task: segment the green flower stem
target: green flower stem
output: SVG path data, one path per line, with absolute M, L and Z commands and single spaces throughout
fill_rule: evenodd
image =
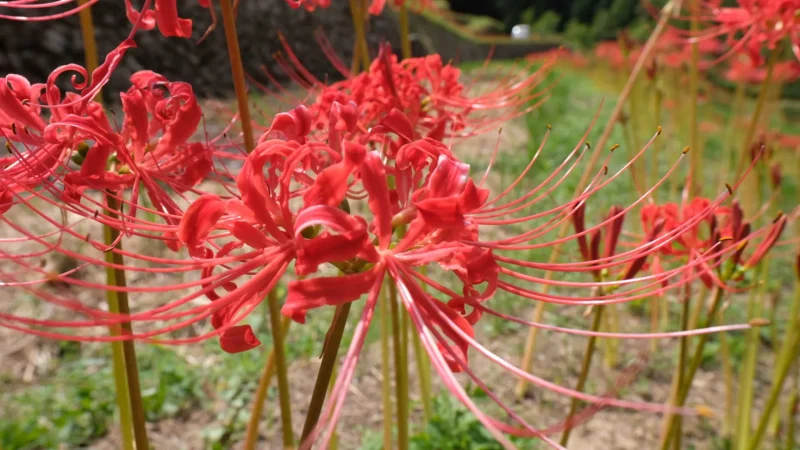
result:
M 399 7 L 399 22 L 401 38 L 401 55 L 404 60 L 412 57 L 412 50 L 409 29 L 409 17 L 408 8 L 404 0 Z
M 408 450 L 409 446 L 408 423 L 409 408 L 408 395 L 408 371 L 406 347 L 403 346 L 403 337 L 404 331 L 401 327 L 401 316 L 403 313 L 400 309 L 398 301 L 397 289 L 394 283 L 389 283 L 389 300 L 391 311 L 391 323 L 394 359 L 395 379 L 395 392 L 397 408 L 397 416 L 398 450 Z
M 258 428 L 263 412 L 266 397 L 271 380 L 275 372 L 275 351 L 273 347 L 268 354 L 264 368 L 254 398 L 245 438 L 244 450 L 255 450 L 259 435 Z M 282 335 L 286 336 L 292 319 L 283 316 L 281 325 Z
M 739 383 L 738 403 L 736 433 L 736 450 L 747 450 L 752 428 L 752 419 L 754 380 L 756 369 L 758 350 L 760 343 L 760 331 L 757 327 L 747 331 L 744 365 L 741 369 Z M 761 304 L 766 284 L 763 278 L 766 271 L 766 265 L 763 261 L 756 269 L 756 278 L 759 284 L 758 289 L 752 289 L 748 298 L 747 319 L 754 319 L 760 314 Z
M 605 147 L 612 132 L 619 119 L 627 99 L 646 62 L 652 53 L 658 39 L 664 31 L 675 6 L 675 2 L 670 0 L 661 10 L 659 19 L 653 31 L 644 46 L 642 52 L 633 69 L 624 87 L 596 145 L 582 176 L 576 187 L 576 193 L 580 193 L 585 187 L 601 155 L 605 153 Z M 534 352 L 539 329 L 532 326 L 526 340 L 525 348 L 520 368 L 527 372 L 531 371 L 534 358 Z M 533 322 L 541 322 L 546 302 L 538 302 L 533 314 Z M 523 397 L 526 391 L 527 381 L 520 377 L 514 392 L 518 398 Z M 561 244 L 554 246 L 550 258 L 550 263 L 555 262 L 560 254 Z M 558 231 L 558 237 L 563 237 L 570 226 L 569 221 L 565 221 Z M 549 285 L 544 285 L 542 292 L 546 293 Z M 553 272 L 549 272 L 547 278 L 552 277 Z
M 590 368 L 596 345 L 597 336 L 590 336 L 587 341 L 578 381 L 575 390 L 579 392 L 583 392 Z M 570 405 L 570 409 L 565 421 L 566 426 L 562 434 L 560 441 L 560 445 L 566 447 L 572 430 L 571 422 L 577 410 L 579 399 L 573 398 Z M 591 331 L 598 331 L 601 323 L 604 309 L 604 305 L 599 305 L 594 307 L 594 313 L 591 327 Z
M 361 71 L 368 71 L 370 63 L 366 34 L 367 8 L 365 2 L 358 0 L 350 0 L 350 7 L 354 30 L 354 40 L 355 38 L 352 72 L 355 74 Z
M 691 388 L 694 377 L 701 364 L 703 357 L 703 351 L 708 339 L 709 334 L 703 334 L 697 337 L 698 341 L 694 354 L 688 367 L 688 371 L 684 373 L 682 385 L 677 387 L 677 392 L 675 404 L 684 404 Z M 702 327 L 705 328 L 712 326 L 716 319 L 718 311 L 722 303 L 722 299 L 724 290 L 717 287 L 715 291 L 709 311 L 705 322 Z M 667 449 L 676 426 L 676 415 L 668 415 L 665 420 L 664 431 L 661 448 Z
M 231 64 L 231 69 L 239 115 L 239 119 L 242 129 L 245 146 L 245 150 L 249 153 L 255 148 L 254 136 L 247 98 L 247 91 L 245 75 L 237 32 L 233 7 L 230 0 L 219 0 L 221 7 L 226 38 L 229 56 Z
M 754 450 L 759 448 L 760 443 L 769 422 L 770 417 L 778 402 L 781 391 L 792 366 L 800 356 L 800 312 L 800 281 L 796 286 L 794 299 L 791 310 L 790 316 L 795 322 L 788 327 L 785 339 L 778 354 L 777 365 L 777 369 L 774 377 L 769 395 L 756 429 L 751 439 L 747 448 Z
M 748 156 L 751 145 L 759 124 L 766 101 L 767 96 L 767 92 L 772 81 L 775 65 L 779 59 L 780 51 L 780 45 L 776 49 L 772 50 L 767 63 L 767 70 L 765 78 L 761 85 L 754 112 L 750 120 L 748 128 L 740 150 L 739 159 L 736 171 L 736 179 L 740 178 L 749 159 Z
M 735 399 L 733 381 L 733 366 L 731 360 L 731 353 L 730 344 L 726 333 L 720 333 L 720 351 L 723 367 L 723 372 L 725 388 L 725 397 L 722 433 L 723 437 L 729 437 L 733 431 L 733 423 L 735 419 L 734 412 L 734 407 Z
M 786 450 L 795 450 L 795 436 L 798 420 L 795 420 L 795 416 L 797 416 L 800 405 L 800 398 L 798 395 L 798 389 L 796 386 L 793 390 L 788 403 L 787 418 L 788 426 L 787 424 Z
M 134 439 L 137 449 L 149 449 L 149 442 L 146 429 L 146 424 L 134 344 L 133 340 L 127 340 L 121 342 L 130 408 Z M 109 226 L 104 226 L 104 237 L 108 246 L 116 244 L 114 250 L 107 252 L 107 260 L 118 266 L 123 266 L 125 262 L 121 253 L 122 245 L 119 239 L 119 231 Z M 115 268 L 107 271 L 107 280 L 109 284 L 123 288 L 127 286 L 125 270 Z M 113 296 L 116 300 L 116 310 L 123 315 L 130 315 L 127 291 L 116 291 Z M 107 208 L 106 215 L 113 219 L 118 219 L 116 211 L 120 211 L 120 206 L 116 198 L 107 192 L 106 198 Z M 120 324 L 121 334 L 132 335 L 132 327 L 130 321 Z M 112 296 L 108 296 L 110 307 L 112 302 Z M 112 271 L 114 276 L 109 276 Z
M 231 0 L 220 0 L 224 26 L 239 114 L 246 151 L 251 152 L 255 147 L 255 143 L 247 98 L 247 91 L 244 71 L 236 28 L 235 16 Z M 291 406 L 283 335 L 281 328 L 280 307 L 277 295 L 273 289 L 267 296 L 275 356 L 275 365 L 277 374 L 284 448 L 292 448 L 294 444 L 294 438 L 292 429 Z
M 683 336 L 680 340 L 678 364 L 676 371 L 676 386 L 682 386 L 684 383 L 684 376 L 688 346 L 688 336 Z M 681 330 L 684 331 L 689 328 L 689 319 L 691 298 L 687 295 L 682 302 L 681 323 Z M 680 450 L 681 446 L 682 430 L 682 416 L 675 416 L 674 439 L 674 449 Z M 684 402 L 676 398 L 675 406 L 680 407 Z
M 119 412 L 122 444 L 124 450 L 134 450 L 133 426 L 125 365 L 125 358 L 121 341 L 111 342 L 112 353 L 113 373 L 115 385 L 116 401 Z M 117 297 L 117 292 L 109 290 L 105 292 L 110 313 L 119 313 L 119 301 Z M 111 267 L 106 267 L 106 279 L 108 285 L 116 285 L 115 278 L 115 270 Z M 104 225 L 105 245 L 112 245 L 111 228 Z M 110 329 L 110 335 L 117 336 L 121 334 L 121 329 L 119 325 L 112 325 Z M 105 257 L 106 262 L 113 263 L 113 256 L 111 252 L 106 252 Z
M 691 45 L 691 52 L 689 72 L 689 91 L 690 99 L 689 103 L 690 109 L 689 115 L 690 145 L 692 151 L 690 156 L 689 187 L 690 196 L 695 197 L 700 195 L 702 190 L 702 150 L 699 146 L 698 131 L 698 115 L 697 111 L 698 107 L 699 87 L 699 56 L 698 43 L 694 41 Z M 691 17 L 690 22 L 690 28 L 692 35 L 696 35 L 699 31 L 699 27 L 697 6 L 698 0 L 694 0 L 689 3 Z
M 336 307 L 336 311 L 324 343 L 321 363 L 313 390 L 301 436 L 301 442 L 304 441 L 317 425 L 333 374 L 337 360 L 339 350 L 352 303 L 345 303 Z
M 425 422 L 429 422 L 433 415 L 431 394 L 432 390 L 431 373 L 430 364 L 426 353 L 422 347 L 420 338 L 418 333 L 412 332 L 412 341 L 418 372 L 423 410 L 423 414 Z M 423 275 L 426 275 L 426 266 L 420 269 Z M 427 286 L 423 285 L 423 290 L 427 290 Z M 410 326 L 410 320 L 406 323 Z
M 285 354 L 284 337 L 281 328 L 281 321 L 280 306 L 278 302 L 277 293 L 273 289 L 267 297 L 273 342 L 273 349 L 275 357 L 275 365 L 277 374 L 282 431 L 282 436 L 284 449 L 290 449 L 294 447 L 294 437 L 292 429 L 292 419 L 290 393 L 287 370 L 287 364 Z
M 334 427 L 331 433 L 331 438 L 329 444 L 329 450 L 338 450 L 338 446 L 339 442 L 338 437 L 337 427 Z M 338 371 L 337 366 L 334 365 L 333 371 L 329 381 L 328 390 L 328 396 L 332 392 L 334 387 L 337 376 Z
M 125 358 L 122 342 L 111 342 L 112 360 L 117 405 L 120 418 L 120 431 L 123 450 L 134 450 L 133 423 L 131 413 L 131 408 L 125 364 Z M 87 7 L 79 12 L 79 16 L 84 52 L 86 70 L 92 73 L 99 65 L 99 61 L 91 8 Z M 106 294 L 109 313 L 120 313 L 118 296 L 116 291 L 108 290 Z M 106 267 L 106 283 L 111 286 L 116 286 L 116 271 L 110 267 Z M 104 243 L 109 246 L 113 244 L 114 240 L 112 229 L 108 226 L 104 226 Z M 110 327 L 110 335 L 117 336 L 121 334 L 121 328 L 118 324 Z M 115 259 L 113 252 L 105 252 L 105 262 L 113 264 Z M 95 100 L 102 103 L 102 93 L 98 92 Z M 84 4 L 89 0 L 78 0 L 79 6 Z
M 379 295 L 380 321 L 381 368 L 382 380 L 383 423 L 383 437 L 384 449 L 392 449 L 392 434 L 393 420 L 391 394 L 390 363 L 389 333 L 389 307 L 387 303 L 386 289 L 382 289 Z

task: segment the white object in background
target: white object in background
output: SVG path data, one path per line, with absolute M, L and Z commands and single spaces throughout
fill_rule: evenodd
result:
M 529 39 L 531 36 L 531 27 L 526 24 L 518 24 L 513 27 L 511 33 L 511 37 L 514 39 Z

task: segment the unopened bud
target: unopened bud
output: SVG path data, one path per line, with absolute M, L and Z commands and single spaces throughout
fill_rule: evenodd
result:
M 782 175 L 780 165 L 776 163 L 772 168 L 770 174 L 773 189 L 776 189 L 780 187 L 782 180 Z
M 88 144 L 84 141 L 81 141 L 77 146 L 77 150 L 79 155 L 83 157 L 84 157 L 88 154 L 89 148 Z
M 304 238 L 308 239 L 312 239 L 317 236 L 317 231 L 316 227 L 312 226 L 307 227 L 301 230 L 301 234 Z

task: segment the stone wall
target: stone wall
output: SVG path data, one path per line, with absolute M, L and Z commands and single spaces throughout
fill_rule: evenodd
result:
M 240 0 L 237 22 L 245 67 L 248 73 L 260 81 L 266 81 L 261 69 L 263 65 L 279 78 L 286 79 L 272 55 L 282 49 L 278 36 L 279 31 L 284 35 L 304 65 L 320 79 L 337 77 L 337 73 L 328 62 L 314 37 L 315 30 L 322 30 L 343 59 L 348 62 L 352 54 L 353 42 L 352 23 L 347 1 L 334 1 L 330 8 L 309 13 L 304 10 L 291 9 L 284 0 Z M 194 20 L 194 34 L 192 39 L 165 38 L 156 30 L 139 32 L 136 37 L 138 48 L 129 51 L 106 89 L 112 93 L 127 89 L 129 74 L 146 68 L 161 73 L 171 80 L 191 82 L 198 95 L 209 97 L 229 96 L 232 89 L 230 69 L 222 24 L 201 44 L 196 43 L 211 22 L 210 12 L 198 6 L 196 0 L 179 1 L 180 16 Z M 78 18 L 74 15 L 57 21 L 41 22 L 0 21 L 0 74 L 18 73 L 35 82 L 44 81 L 52 69 L 67 63 L 83 63 L 83 49 Z M 125 38 L 130 30 L 122 0 L 102 0 L 92 8 L 100 53 L 104 55 Z M 369 41 L 373 49 L 384 37 L 396 45 L 398 40 L 394 22 L 390 17 L 372 18 Z M 69 85 L 68 76 L 64 76 L 61 85 Z M 7 13 L 6 9 L 0 8 L 0 14 Z

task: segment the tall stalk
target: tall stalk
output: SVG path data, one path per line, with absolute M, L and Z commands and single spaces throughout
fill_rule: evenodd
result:
M 313 390 L 301 436 L 301 442 L 304 441 L 317 425 L 328 390 L 335 367 L 337 361 L 338 353 L 351 307 L 352 303 L 345 303 L 336 307 L 336 311 L 324 344 L 321 363 Z
M 597 336 L 590 336 L 587 341 L 585 349 L 578 381 L 575 390 L 579 392 L 583 392 L 590 368 L 596 345 Z M 576 412 L 579 400 L 576 398 L 572 398 L 569 412 L 565 421 L 566 426 L 562 434 L 560 441 L 560 445 L 566 447 L 573 427 L 571 423 Z M 595 332 L 599 330 L 602 319 L 604 309 L 604 305 L 598 305 L 594 307 L 594 311 L 591 330 Z
M 708 339 L 709 334 L 701 334 L 698 339 L 693 356 L 689 365 L 683 376 L 683 384 L 677 387 L 677 394 L 675 397 L 675 404 L 684 404 L 685 401 L 690 391 L 694 377 L 702 362 L 704 349 Z M 702 328 L 707 328 L 713 325 L 718 315 L 719 309 L 722 303 L 722 298 L 725 291 L 717 286 L 714 292 L 711 304 Z M 668 448 L 676 426 L 676 415 L 668 415 L 665 419 L 661 449 L 667 449 Z
M 652 54 L 656 42 L 665 29 L 669 18 L 675 6 L 675 2 L 671 0 L 661 10 L 659 19 L 653 31 L 644 46 L 641 55 L 634 66 L 630 75 L 604 128 L 587 165 L 576 187 L 574 196 L 579 195 L 588 183 L 592 170 L 605 150 L 606 145 L 614 128 L 620 117 L 627 99 L 646 62 Z M 538 332 L 538 328 L 531 327 L 526 340 L 525 348 L 520 368 L 527 372 L 531 371 Z M 546 302 L 538 302 L 533 314 L 532 322 L 541 322 Z M 523 397 L 526 391 L 527 381 L 520 378 L 515 389 L 515 393 L 518 398 Z M 558 258 L 561 248 L 561 243 L 553 247 L 549 262 L 554 263 Z M 558 237 L 563 237 L 567 231 L 570 225 L 569 221 L 565 221 L 558 230 Z M 548 291 L 549 285 L 545 284 L 542 289 L 543 294 Z M 553 272 L 548 272 L 547 276 L 548 280 L 553 276 Z
M 687 352 L 688 350 L 688 336 L 681 336 L 680 341 L 678 363 L 675 376 L 676 379 L 675 386 L 680 388 L 684 383 L 684 376 Z M 687 287 L 687 294 L 682 303 L 681 322 L 681 330 L 686 331 L 689 327 L 690 304 L 691 300 Z M 673 449 L 681 450 L 682 428 L 682 416 L 675 416 L 674 444 Z M 678 388 L 675 391 L 676 396 L 674 406 L 679 407 L 683 406 L 684 399 L 677 398 Z
M 135 443 L 144 445 L 148 444 L 143 415 L 137 418 L 137 425 L 132 415 L 132 387 L 128 381 L 128 361 L 130 357 L 132 370 L 136 371 L 135 351 L 132 342 L 123 342 L 117 341 L 111 343 L 113 372 L 117 405 L 120 417 L 120 430 L 123 450 L 133 450 Z M 91 6 L 80 10 L 79 15 L 86 70 L 92 74 L 99 66 L 99 57 L 97 48 Z M 107 289 L 106 294 L 109 313 L 119 313 L 128 309 L 126 293 Z M 125 272 L 106 266 L 106 283 L 110 286 L 125 286 Z M 119 233 L 108 225 L 104 225 L 104 243 L 108 246 L 114 245 Z M 110 195 L 106 195 L 106 201 L 108 208 L 107 216 L 115 217 L 118 210 L 118 202 Z M 110 251 L 105 253 L 105 261 L 110 264 L 124 264 L 122 255 Z M 109 330 L 111 335 L 117 336 L 122 333 L 123 325 L 112 325 Z M 102 93 L 98 92 L 94 100 L 103 103 Z M 137 387 L 136 397 L 141 408 L 141 395 Z M 89 0 L 77 0 L 81 6 Z M 138 372 L 135 381 L 138 386 Z M 134 431 L 140 432 L 134 437 Z M 122 249 L 119 244 L 116 249 Z M 122 304 L 123 299 L 125 304 L 123 309 Z M 131 348 L 126 351 L 126 345 Z
M 412 332 L 412 343 L 418 371 L 418 376 L 420 388 L 420 393 L 422 402 L 424 419 L 426 423 L 430 421 L 433 413 L 432 408 L 432 400 L 431 396 L 432 388 L 430 363 L 427 354 L 422 347 L 420 338 L 418 333 Z M 424 276 L 426 273 L 426 268 L 422 266 L 421 271 Z M 407 327 L 410 328 L 410 321 L 406 321 Z M 423 284 L 423 291 L 428 288 Z
M 220 0 L 223 21 L 231 67 L 239 115 L 246 152 L 251 152 L 255 147 L 255 143 L 247 96 L 246 80 L 241 55 L 235 20 L 235 16 L 231 0 Z M 292 428 L 291 405 L 283 335 L 281 328 L 280 306 L 276 293 L 273 289 L 267 296 L 275 358 L 275 364 L 277 375 L 283 440 L 284 448 L 292 448 L 294 444 L 294 438 Z
M 366 36 L 367 7 L 359 0 L 351 0 L 349 1 L 354 30 L 354 50 L 352 72 L 355 74 L 363 70 L 365 71 L 369 69 L 370 61 Z
M 784 341 L 779 351 L 776 363 L 777 369 L 773 379 L 771 389 L 760 419 L 747 448 L 754 450 L 758 448 L 768 424 L 773 411 L 777 405 L 781 391 L 791 368 L 793 364 L 797 364 L 797 360 L 800 356 L 800 280 L 796 285 L 794 298 L 789 316 L 790 320 Z
M 689 193 L 692 198 L 700 195 L 702 190 L 702 185 L 700 181 L 702 178 L 702 152 L 699 146 L 698 133 L 698 116 L 697 111 L 698 107 L 699 85 L 699 51 L 697 42 L 691 43 L 691 61 L 689 69 L 690 75 L 689 85 L 690 105 L 689 122 L 691 152 L 689 177 L 690 183 Z M 699 26 L 697 12 L 697 6 L 698 0 L 692 0 L 689 4 L 691 17 L 690 22 L 690 28 L 692 35 L 696 35 L 699 30 Z
M 720 335 L 720 355 L 722 360 L 725 391 L 724 413 L 723 418 L 722 433 L 723 437 L 730 437 L 733 431 L 735 418 L 734 413 L 735 410 L 734 405 L 735 400 L 733 381 L 734 376 L 733 367 L 731 360 L 731 353 L 730 344 L 726 332 Z
M 738 82 L 734 92 L 734 97 L 728 120 L 725 129 L 723 144 L 722 148 L 724 155 L 728 155 L 724 170 L 719 178 L 718 185 L 716 191 L 721 191 L 728 180 L 731 171 L 735 170 L 737 162 L 737 154 L 733 147 L 733 139 L 736 132 L 736 121 L 740 114 L 745 101 L 745 84 L 742 82 Z
M 134 344 L 133 340 L 124 340 L 122 344 L 122 351 L 124 358 L 124 365 L 129 397 L 134 439 L 137 449 L 149 449 L 149 441 L 146 429 L 146 424 Z M 107 245 L 112 245 L 116 242 L 114 250 L 108 252 L 114 265 L 121 266 L 125 264 L 122 252 L 122 245 L 119 239 L 120 231 L 106 225 L 104 233 Z M 130 315 L 127 291 L 121 290 L 114 293 L 117 301 L 117 310 L 122 315 Z M 106 215 L 115 221 L 118 217 L 116 211 L 120 211 L 120 206 L 116 198 L 107 192 L 106 201 L 108 209 Z M 127 287 L 125 270 L 113 268 L 113 279 L 107 279 L 115 286 L 122 288 Z M 122 322 L 120 326 L 122 335 L 133 335 L 131 322 Z
M 800 397 L 798 394 L 798 388 L 796 385 L 793 389 L 788 402 L 787 421 L 788 423 L 785 450 L 796 450 L 795 441 L 795 432 L 798 421 L 795 418 L 800 410 Z
M 409 29 L 409 16 L 407 4 L 407 0 L 401 2 L 399 10 L 399 21 L 401 40 L 401 55 L 404 60 L 412 57 L 412 50 Z
M 744 365 L 740 373 L 736 430 L 735 436 L 736 440 L 735 450 L 747 450 L 752 428 L 753 393 L 758 351 L 760 344 L 760 329 L 752 328 L 746 333 L 746 348 Z M 764 259 L 755 269 L 755 278 L 758 284 L 757 288 L 752 289 L 748 298 L 747 314 L 750 321 L 761 314 L 762 302 L 766 289 L 766 274 L 768 270 L 768 260 Z M 766 165 L 762 164 L 762 170 L 757 171 L 755 195 L 751 194 L 745 198 L 756 202 L 751 205 L 751 212 L 764 204 L 763 187 L 766 181 Z
M 334 427 L 331 431 L 331 437 L 329 443 L 329 450 L 338 450 L 339 442 L 337 428 L 334 424 Z M 335 364 L 329 381 L 328 390 L 328 396 L 330 396 L 334 389 L 338 370 Z
M 401 316 L 403 312 L 400 311 L 396 287 L 394 283 L 389 283 L 389 300 L 391 311 L 391 322 L 393 351 L 394 357 L 395 381 L 395 392 L 397 408 L 397 418 L 398 450 L 408 450 L 409 446 L 408 421 L 409 412 L 407 350 L 403 345 L 403 337 L 404 331 L 401 327 Z
M 740 151 L 736 174 L 737 179 L 740 177 L 746 166 L 749 151 L 760 121 L 765 104 L 769 87 L 773 77 L 774 69 L 780 55 L 780 45 L 772 50 L 768 59 L 766 75 L 761 85 L 756 103 L 755 109 L 752 116 Z
M 385 285 L 379 294 L 380 324 L 381 368 L 382 379 L 383 427 L 383 437 L 384 449 L 392 449 L 392 435 L 393 417 L 392 410 L 391 389 L 389 345 L 389 310 L 388 299 L 386 295 Z
M 246 432 L 244 447 L 245 450 L 255 450 L 258 439 L 258 428 L 263 412 L 266 397 L 270 383 L 275 371 L 275 349 L 273 347 L 268 354 L 259 384 L 255 393 L 250 416 Z M 289 317 L 282 317 L 281 330 L 284 337 L 287 333 L 292 320 Z
M 125 357 L 121 341 L 111 342 L 112 354 L 113 374 L 115 383 L 116 401 L 120 418 L 120 428 L 123 450 L 134 450 L 133 426 L 130 399 L 125 364 Z M 109 313 L 120 313 L 119 302 L 116 291 L 107 290 L 106 295 Z M 116 285 L 116 277 L 115 270 L 111 267 L 106 267 L 106 281 L 108 285 Z M 114 241 L 111 232 L 112 227 L 104 226 L 104 243 L 111 246 Z M 117 336 L 121 334 L 121 328 L 118 324 L 110 327 L 110 335 Z M 113 263 L 114 258 L 112 252 L 106 252 L 105 257 L 106 262 Z

